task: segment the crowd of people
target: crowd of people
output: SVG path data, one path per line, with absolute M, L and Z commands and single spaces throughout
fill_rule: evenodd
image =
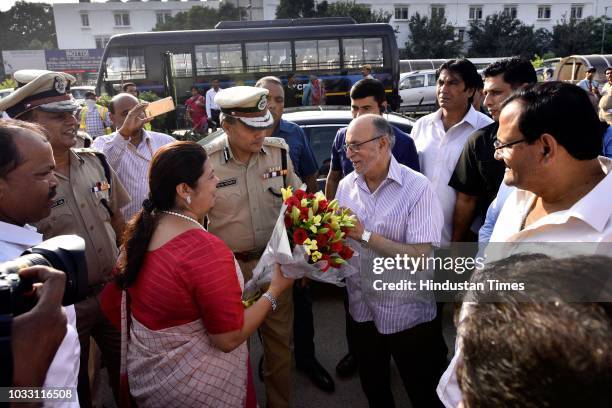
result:
M 364 398 L 370 407 L 395 407 L 390 370 L 392 357 L 413 407 L 587 406 L 608 407 L 612 402 L 612 281 L 610 277 L 612 229 L 612 161 L 609 156 L 609 91 L 593 105 L 593 81 L 581 86 L 552 81 L 539 83 L 530 61 L 510 57 L 487 66 L 482 78 L 468 59 L 448 60 L 437 69 L 436 93 L 439 110 L 418 119 L 408 135 L 386 121 L 387 103 L 384 86 L 364 67 L 363 78 L 350 89 L 352 121 L 334 137 L 324 194 L 355 214 L 355 226 L 347 232 L 348 243 L 360 254 L 348 261 L 357 273 L 347 276 L 344 297 L 347 355 L 340 356 L 336 371 L 340 378 L 358 374 Z M 113 97 L 107 110 L 97 108 L 95 94 L 89 94 L 87 107 L 76 116 L 77 106 L 69 93 L 74 77 L 60 72 L 18 71 L 14 75 L 19 87 L 0 103 L 11 119 L 0 119 L 0 261 L 14 259 L 25 249 L 53 236 L 75 234 L 86 240 L 87 298 L 73 305 L 61 306 L 64 274 L 46 266 L 23 269 L 20 276 L 36 279 L 40 299 L 33 309 L 12 319 L 12 341 L 1 354 L 10 369 L 1 386 L 69 387 L 78 390 L 78 399 L 55 405 L 94 407 L 101 360 L 118 406 L 256 407 L 254 372 L 265 384 L 265 405 L 274 408 L 291 406 L 293 362 L 320 390 L 334 392 L 335 380 L 317 359 L 310 282 L 285 278 L 280 265 L 275 265 L 270 284 L 246 307 L 241 294 L 270 238 L 282 205 L 282 188 L 306 186 L 308 194 L 317 191 L 318 166 L 308 138 L 300 127 L 281 118 L 285 106 L 296 104 L 295 88 L 275 77 L 262 77 L 255 85 L 220 89 L 218 80 L 203 97 L 195 86 L 187 104 L 195 128 L 220 127 L 225 133 L 204 146 L 147 129 L 146 102 L 140 100 L 134 83 Z M 525 298 L 500 290 L 498 302 L 487 302 L 474 295 L 457 310 L 457 337 L 451 362 L 442 332 L 442 307 L 433 296 L 375 289 L 373 267 L 376 258 L 435 256 L 460 241 L 505 246 L 470 277 L 473 284 L 493 279 L 520 283 L 539 282 Z M 567 242 L 563 253 L 521 254 L 521 243 Z M 304 105 L 325 103 L 324 84 L 314 76 L 304 91 Z M 263 358 L 251 368 L 248 343 L 257 331 L 263 346 Z M 591 283 L 581 303 L 570 302 L 569 295 L 583 279 Z M 79 147 L 79 129 L 93 137 L 91 147 Z M 398 267 L 385 270 L 385 276 L 404 276 Z

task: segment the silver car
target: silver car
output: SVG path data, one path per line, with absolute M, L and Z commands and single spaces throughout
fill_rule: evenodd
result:
M 436 110 L 436 102 L 435 89 L 436 79 L 435 70 L 421 70 L 400 74 L 399 89 L 399 95 L 401 99 L 400 112 L 430 112 Z

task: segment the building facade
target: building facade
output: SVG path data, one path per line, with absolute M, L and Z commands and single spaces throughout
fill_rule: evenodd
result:
M 195 6 L 218 8 L 220 1 L 216 0 L 201 1 L 197 0 L 164 2 L 158 1 L 134 2 L 78 3 L 57 3 L 53 5 L 53 11 L 59 49 L 81 49 L 104 48 L 110 37 L 116 34 L 151 31 L 158 22 L 163 22 L 169 17 L 188 10 Z
M 355 0 L 374 10 L 380 10 L 392 13 L 390 24 L 397 30 L 398 47 L 404 48 L 406 42 L 410 41 L 408 21 L 411 16 L 418 13 L 422 16 L 430 16 L 434 13 L 444 13 L 449 24 L 455 27 L 456 38 L 464 41 L 468 41 L 467 34 L 471 21 L 483 20 L 489 15 L 501 12 L 505 12 L 529 25 L 533 25 L 535 29 L 544 28 L 552 31 L 553 26 L 564 18 L 572 18 L 582 19 L 591 16 L 599 17 L 606 14 L 612 18 L 612 0 L 587 1 L 549 0 L 510 0 L 504 1 L 454 0 L 450 1 L 436 0 L 416 0 L 412 1 L 400 0 Z M 280 0 L 264 0 L 263 13 L 265 19 L 274 19 Z M 330 4 L 337 0 L 328 0 Z

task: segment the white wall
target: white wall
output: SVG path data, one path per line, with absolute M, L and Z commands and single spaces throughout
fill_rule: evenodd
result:
M 172 15 L 188 10 L 194 6 L 219 8 L 219 0 L 212 0 L 208 1 L 166 2 L 95 3 L 57 3 L 53 5 L 53 11 L 59 49 L 90 48 L 96 48 L 96 36 L 111 36 L 116 34 L 151 31 L 157 23 L 156 11 L 170 11 Z M 128 12 L 130 16 L 130 25 L 126 27 L 115 26 L 114 13 L 119 11 Z M 82 27 L 80 13 L 87 13 L 89 17 L 89 27 Z

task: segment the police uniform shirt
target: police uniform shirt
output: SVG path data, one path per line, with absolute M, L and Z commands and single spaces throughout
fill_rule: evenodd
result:
M 56 172 L 58 182 L 57 191 L 50 215 L 44 219 L 35 224 L 39 232 L 43 233 L 45 239 L 64 234 L 75 234 L 85 239 L 86 247 L 85 253 L 88 272 L 89 286 L 96 285 L 107 281 L 116 262 L 118 254 L 116 243 L 116 236 L 110 222 L 111 218 L 110 211 L 115 214 L 125 205 L 130 202 L 130 198 L 114 171 L 108 166 L 111 176 L 110 187 L 104 169 L 100 159 L 94 151 L 89 149 L 70 149 L 70 178 Z
M 287 152 L 287 185 L 298 189 L 302 183 L 295 173 L 287 151 L 288 147 L 284 140 L 277 138 L 266 138 L 263 146 L 260 152 L 252 155 L 247 165 L 234 159 L 226 134 L 222 136 L 205 147 L 216 175 L 220 180 L 217 186 L 215 206 L 209 211 L 209 231 L 222 239 L 235 252 L 262 250 L 266 246 L 278 217 L 282 203 L 281 190 L 283 186 L 282 163 L 282 151 Z

